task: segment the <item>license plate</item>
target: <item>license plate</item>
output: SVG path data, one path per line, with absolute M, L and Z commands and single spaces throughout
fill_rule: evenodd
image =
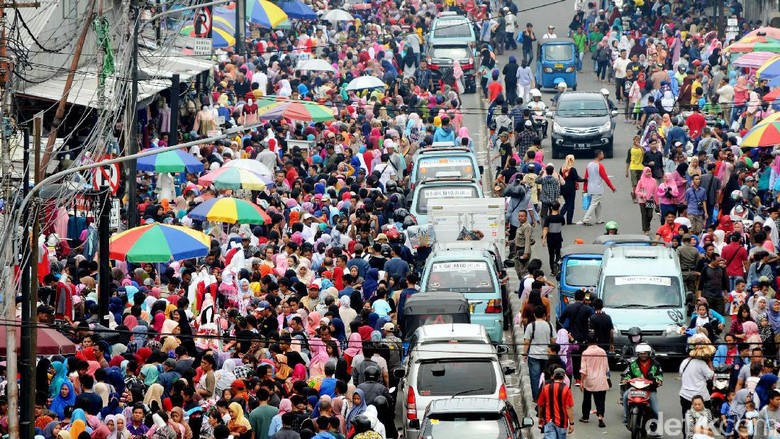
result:
M 557 68 L 563 68 L 563 64 L 555 64 L 554 67 Z
M 646 398 L 648 397 L 648 393 L 647 391 L 639 390 L 633 390 L 631 391 L 630 391 L 628 396 L 631 398 Z
M 588 149 L 588 145 L 584 143 L 575 143 L 574 145 L 574 149 Z

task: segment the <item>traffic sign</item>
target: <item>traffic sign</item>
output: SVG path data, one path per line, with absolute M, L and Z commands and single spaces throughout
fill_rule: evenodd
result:
M 93 173 L 93 188 L 96 190 L 101 190 L 107 186 L 110 188 L 112 195 L 116 195 L 119 188 L 120 179 L 121 175 L 121 171 L 118 163 L 105 165 L 95 169 Z M 102 161 L 111 158 L 110 156 L 106 156 L 100 160 Z
M 193 26 L 195 34 L 194 37 L 205 38 L 212 38 L 212 11 L 211 7 L 206 7 L 195 10 Z

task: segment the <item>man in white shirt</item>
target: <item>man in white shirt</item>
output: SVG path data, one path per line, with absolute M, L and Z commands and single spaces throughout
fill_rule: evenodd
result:
M 278 155 L 260 143 L 258 146 L 261 150 L 256 157 L 256 159 L 268 168 L 272 173 L 276 168 L 278 160 Z
M 768 209 L 769 217 L 765 220 L 764 225 L 766 227 L 768 226 L 770 228 L 770 232 L 769 236 L 775 248 L 778 248 L 778 240 L 779 236 L 778 229 L 776 221 L 780 216 L 780 212 L 777 207 L 772 207 Z
M 255 71 L 252 76 L 251 83 L 257 83 L 259 87 L 258 88 L 262 93 L 264 97 L 267 93 L 268 78 L 266 74 L 262 71 L 261 71 L 259 67 L 255 67 Z
M 616 81 L 616 97 L 618 102 L 622 102 L 624 98 L 625 90 L 626 71 L 630 61 L 627 57 L 627 50 L 622 49 L 619 56 L 613 63 L 614 74 Z
M 374 171 L 378 171 L 380 174 L 379 180 L 383 187 L 390 179 L 394 180 L 397 173 L 393 166 L 389 162 L 389 154 L 382 154 L 380 158 L 381 162 L 374 167 Z
M 554 25 L 550 25 L 549 24 L 547 33 L 544 34 L 542 38 L 545 39 L 554 39 L 558 38 L 556 34 L 555 33 L 555 27 Z

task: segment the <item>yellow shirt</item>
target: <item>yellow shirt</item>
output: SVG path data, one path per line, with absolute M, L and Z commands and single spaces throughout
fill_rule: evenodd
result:
M 702 85 L 700 81 L 696 80 L 694 80 L 691 87 L 691 100 L 689 104 L 694 105 L 698 103 L 698 98 L 696 94 L 697 87 L 698 88 L 702 88 Z
M 644 150 L 642 147 L 632 147 L 629 151 L 629 170 L 636 171 L 642 171 L 644 168 L 643 162 Z

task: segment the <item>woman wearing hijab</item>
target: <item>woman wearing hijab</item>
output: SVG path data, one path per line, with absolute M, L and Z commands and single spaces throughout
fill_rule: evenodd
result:
M 658 186 L 656 181 L 652 176 L 652 171 L 650 167 L 645 167 L 635 189 L 635 194 L 639 205 L 642 224 L 642 230 L 645 235 L 649 234 L 651 222 L 658 202 Z
M 333 318 L 329 325 L 331 333 L 331 337 L 335 338 L 338 342 L 338 346 L 343 346 L 347 339 L 346 333 L 345 324 L 342 319 L 337 317 L 338 318 Z
M 769 398 L 771 393 L 775 388 L 775 386 L 778 381 L 778 376 L 773 373 L 769 373 L 762 375 L 757 384 L 755 389 L 755 393 L 759 400 L 759 406 L 757 406 L 757 409 L 761 409 L 768 404 Z
M 354 321 L 357 316 L 357 312 L 351 307 L 351 300 L 349 295 L 345 295 L 339 298 L 339 315 L 346 328 L 349 328 L 350 324 Z
M 53 368 L 55 373 L 53 377 L 49 386 L 49 397 L 53 398 L 60 393 L 62 386 L 65 382 L 69 382 L 68 377 L 67 362 L 55 361 L 51 363 L 51 367 Z M 71 386 L 72 389 L 72 383 Z
M 192 330 L 188 317 L 183 309 L 178 308 L 171 312 L 175 319 L 178 323 L 179 331 L 178 337 L 190 356 L 194 356 L 198 353 L 194 342 Z
M 59 431 L 61 430 L 61 425 L 60 421 L 53 421 L 48 423 L 43 430 L 43 437 L 46 439 L 57 439 Z
M 677 205 L 675 202 L 679 195 L 676 182 L 671 172 L 664 174 L 664 181 L 657 187 L 657 198 L 660 204 L 660 210 L 661 218 L 665 218 L 668 213 L 676 213 Z
M 251 426 L 249 422 L 244 416 L 244 412 L 240 404 L 234 402 L 229 405 L 230 420 L 227 425 L 230 432 L 233 437 L 242 438 L 251 431 Z
M 164 389 L 161 385 L 154 382 L 148 389 L 144 397 L 144 404 L 152 410 L 155 411 L 163 409 L 162 397 Z M 154 404 L 157 404 L 155 409 Z
M 281 419 L 283 415 L 292 411 L 293 407 L 290 399 L 284 398 L 279 402 L 278 412 L 272 419 L 269 427 L 268 434 L 269 437 L 273 437 L 282 427 L 282 419 Z
M 73 411 L 71 415 L 71 425 L 69 431 L 73 437 L 77 437 L 81 432 L 85 431 L 91 434 L 92 433 L 92 429 L 87 422 L 86 412 L 82 409 L 78 408 Z
M 378 287 L 378 282 L 379 270 L 375 268 L 370 268 L 366 273 L 366 277 L 363 286 L 362 291 L 362 295 L 364 300 L 369 300 L 373 296 L 376 291 Z
M 311 357 L 309 364 L 309 373 L 311 377 L 322 377 L 325 375 L 324 368 L 329 358 L 327 352 L 326 346 L 322 339 L 315 337 L 309 341 L 309 346 Z
M 76 395 L 72 384 L 68 380 L 64 380 L 61 385 L 60 390 L 52 400 L 51 404 L 49 405 L 49 409 L 57 415 L 59 419 L 64 419 L 64 410 L 66 406 L 75 406 Z
M 193 433 L 188 423 L 184 419 L 184 410 L 180 407 L 174 407 L 170 413 L 170 417 L 169 424 L 177 433 L 177 437 L 183 439 L 192 439 Z
M 352 423 L 356 417 L 361 415 L 365 412 L 367 408 L 367 404 L 365 400 L 365 395 L 362 389 L 356 389 L 352 397 L 352 408 L 349 412 L 345 420 L 346 424 L 346 430 L 349 431 L 352 426 Z

